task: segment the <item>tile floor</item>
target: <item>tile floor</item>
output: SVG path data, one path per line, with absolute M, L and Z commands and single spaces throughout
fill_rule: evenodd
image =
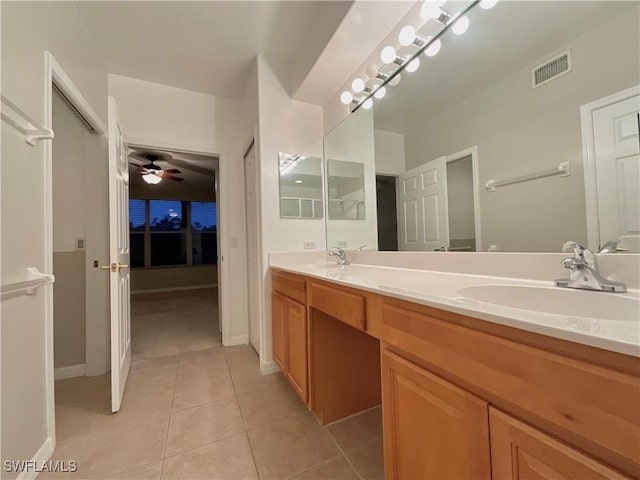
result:
M 42 474 L 39 478 L 106 479 L 359 479 L 383 479 L 380 407 L 323 428 L 298 398 L 281 374 L 260 375 L 256 352 L 249 346 L 197 348 L 195 341 L 180 341 L 139 339 L 136 359 L 133 363 L 120 412 L 112 415 L 109 408 L 109 376 L 60 380 L 56 384 L 57 447 L 53 459 L 77 461 L 79 466 L 76 473 L 49 475 Z M 166 308 L 155 313 L 163 318 L 204 318 L 191 304 L 179 317 L 175 308 L 181 301 L 161 299 Z M 151 309 L 159 306 L 154 301 L 142 310 L 136 306 L 134 324 L 140 324 L 139 316 L 146 316 L 143 322 L 153 322 Z M 167 355 L 159 354 L 181 346 L 186 348 Z M 182 331 L 169 326 L 167 331 Z M 132 334 L 135 343 L 139 330 Z

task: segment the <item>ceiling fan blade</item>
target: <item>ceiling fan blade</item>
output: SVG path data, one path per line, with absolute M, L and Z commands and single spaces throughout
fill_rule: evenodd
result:
M 179 177 L 177 177 L 170 175 L 162 175 L 162 178 L 175 181 L 180 182 L 184 181 L 184 179 Z
M 176 169 L 163 169 L 163 172 L 171 174 L 178 174 L 183 173 L 180 170 Z
M 175 158 L 168 162 L 172 165 L 203 175 L 210 176 L 214 176 L 214 170 L 205 168 L 195 165 L 190 164 L 183 160 Z

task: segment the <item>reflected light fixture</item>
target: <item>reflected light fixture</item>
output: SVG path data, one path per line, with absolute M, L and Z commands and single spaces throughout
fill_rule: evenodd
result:
M 367 110 L 371 108 L 373 104 L 373 100 L 370 98 L 369 98 L 363 102 L 362 107 L 363 109 Z
M 154 173 L 149 173 L 142 176 L 143 180 L 148 184 L 154 185 L 160 183 L 162 179 L 162 178 Z
M 302 184 L 303 182 L 303 180 L 298 179 L 293 182 L 296 184 Z
M 377 77 L 379 73 L 379 69 L 377 65 L 375 64 L 370 64 L 366 69 L 366 75 L 370 78 L 377 78 Z
M 385 64 L 389 64 L 394 62 L 395 61 L 397 57 L 396 50 L 393 46 L 385 46 L 381 52 L 380 57 L 381 61 Z
M 340 97 L 340 99 L 341 103 L 346 105 L 350 104 L 353 100 L 353 96 L 351 92 L 347 91 L 343 91 Z
M 420 60 L 417 56 L 416 58 L 412 60 L 406 65 L 405 70 L 410 73 L 416 72 L 420 65 Z
M 377 99 L 383 99 L 386 94 L 386 87 L 382 86 L 375 91 L 374 96 Z
M 455 22 L 452 27 L 452 31 L 457 35 L 461 35 L 465 33 L 467 30 L 469 26 L 470 22 L 468 17 L 467 16 L 463 16 L 458 19 L 455 20 Z
M 389 85 L 394 87 L 398 85 L 400 83 L 401 79 L 401 75 L 399 74 L 389 81 Z
M 441 48 L 442 44 L 441 40 L 439 39 L 438 39 L 432 43 L 429 47 L 426 48 L 425 53 L 427 56 L 432 57 L 438 54 Z M 430 41 L 432 37 L 428 37 L 427 41 Z
M 493 8 L 498 2 L 498 0 L 481 0 L 479 4 L 479 6 L 483 9 L 487 10 Z
M 440 0 L 425 0 L 421 8 L 420 13 L 422 20 L 426 21 L 439 18 L 442 12 L 441 8 L 440 8 L 443 3 L 445 3 Z

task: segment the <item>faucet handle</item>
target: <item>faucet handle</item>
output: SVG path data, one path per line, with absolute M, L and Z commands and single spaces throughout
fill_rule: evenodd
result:
M 362 245 L 356 249 L 356 252 L 361 252 L 368 246 L 366 245 Z
M 342 248 L 335 246 L 333 247 L 332 248 L 336 251 L 334 252 L 329 252 L 330 255 L 339 255 L 343 256 L 345 255 L 345 251 Z
M 593 252 L 592 253 L 589 249 L 578 243 L 573 241 L 568 241 L 563 245 L 562 252 L 566 251 L 569 249 L 573 249 L 574 259 L 582 262 L 592 268 L 596 268 L 596 258 Z

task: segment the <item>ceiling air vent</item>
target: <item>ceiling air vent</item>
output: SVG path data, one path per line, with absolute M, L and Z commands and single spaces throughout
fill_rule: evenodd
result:
M 533 70 L 532 83 L 533 89 L 571 71 L 571 56 L 569 50 L 538 67 Z

